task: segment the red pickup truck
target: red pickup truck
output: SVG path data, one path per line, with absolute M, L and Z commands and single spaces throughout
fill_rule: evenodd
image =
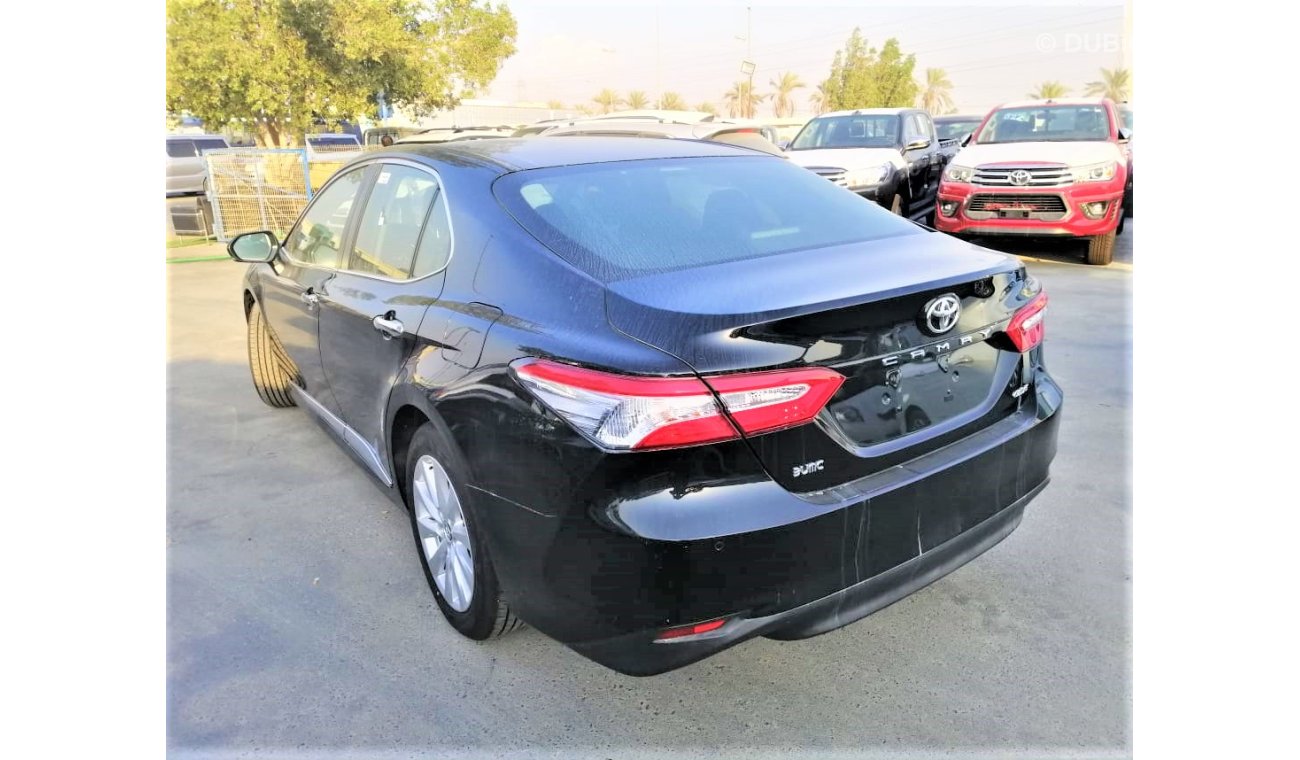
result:
M 1113 101 L 1104 98 L 1023 101 L 999 106 L 989 113 L 947 168 L 940 183 L 934 226 L 947 233 L 974 236 L 1014 235 L 1021 236 L 1072 237 L 1087 240 L 1087 263 L 1103 265 L 1112 261 L 1115 236 L 1123 228 L 1125 189 L 1131 172 L 1127 146 L 1130 136 Z

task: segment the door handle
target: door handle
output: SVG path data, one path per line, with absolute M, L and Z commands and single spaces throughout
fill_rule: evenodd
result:
M 394 312 L 389 312 L 383 315 L 378 315 L 373 318 L 372 323 L 373 327 L 382 334 L 386 341 L 404 334 L 404 326 L 402 322 L 396 318 Z
M 314 306 L 318 304 L 320 299 L 318 294 L 314 290 L 314 289 L 310 287 L 303 291 L 300 295 L 301 300 L 309 306 Z

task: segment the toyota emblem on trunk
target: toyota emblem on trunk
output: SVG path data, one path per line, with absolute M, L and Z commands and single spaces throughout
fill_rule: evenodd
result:
M 939 296 L 929 301 L 923 309 L 921 323 L 925 331 L 932 335 L 940 335 L 949 331 L 957 324 L 961 310 L 961 302 L 955 294 L 950 293 Z
M 1030 181 L 1032 176 L 1028 171 L 1021 169 L 1010 172 L 1008 180 L 1012 185 L 1021 186 L 1027 185 Z

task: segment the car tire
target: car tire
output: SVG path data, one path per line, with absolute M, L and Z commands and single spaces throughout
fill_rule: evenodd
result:
M 260 399 L 269 406 L 279 408 L 295 406 L 295 402 L 290 392 L 297 376 L 297 369 L 266 322 L 259 306 L 254 304 L 250 310 L 247 318 L 249 364 L 255 389 Z
M 453 628 L 468 638 L 479 641 L 501 636 L 521 628 L 523 624 L 502 597 L 474 505 L 476 492 L 469 487 L 468 467 L 448 430 L 442 424 L 430 421 L 421 426 L 412 437 L 404 466 L 403 493 L 419 560 L 427 582 L 443 615 Z M 470 579 L 464 577 L 464 567 L 472 568 Z M 443 561 L 438 563 L 439 547 Z
M 1120 235 L 1124 232 L 1126 224 L 1126 215 L 1122 208 L 1119 215 L 1119 220 L 1115 232 L 1116 235 Z
M 1106 234 L 1089 237 L 1087 245 L 1086 260 L 1089 265 L 1108 265 L 1112 260 L 1116 232 L 1112 231 Z
M 904 215 L 902 193 L 895 193 L 891 203 L 890 209 L 891 213 L 900 216 Z

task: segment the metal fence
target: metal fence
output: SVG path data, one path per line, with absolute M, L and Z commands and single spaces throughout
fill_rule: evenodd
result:
M 218 240 L 224 242 L 241 233 L 268 229 L 283 238 L 312 195 L 310 169 L 304 149 L 250 149 L 238 148 L 206 151 L 204 155 L 208 174 L 207 195 L 213 210 L 214 232 Z
M 225 242 L 244 232 L 268 230 L 283 238 L 314 193 L 360 150 L 374 150 L 380 146 L 320 152 L 310 160 L 305 149 L 268 149 L 238 148 L 211 150 L 204 153 L 208 176 L 207 197 L 212 207 L 213 231 L 218 241 Z M 337 160 L 330 153 L 338 153 Z

